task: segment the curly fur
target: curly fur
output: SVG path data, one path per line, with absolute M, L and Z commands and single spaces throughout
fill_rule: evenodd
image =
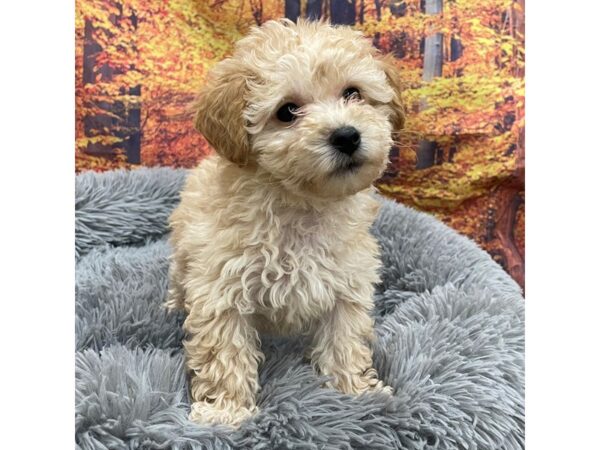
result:
M 173 255 L 170 271 L 169 307 L 184 309 L 188 315 L 183 326 L 188 337 L 184 344 L 191 378 L 192 420 L 237 425 L 255 411 L 255 398 L 259 389 L 258 366 L 262 360 L 259 333 L 311 335 L 308 353 L 316 369 L 331 378 L 331 386 L 352 395 L 383 387 L 372 365 L 370 342 L 373 336 L 372 301 L 379 266 L 378 245 L 368 231 L 379 209 L 370 185 L 385 169 L 393 132 L 399 132 L 404 120 L 399 82 L 389 59 L 382 58 L 359 32 L 322 23 L 269 21 L 238 42 L 234 55 L 216 66 L 199 100 L 196 124 L 218 153 L 206 159 L 188 178 L 179 206 L 171 217 Z M 352 125 L 361 134 L 360 148 L 349 157 L 330 146 L 329 138 L 336 128 Z M 292 101 L 299 106 L 296 120 L 284 124 L 275 117 L 279 106 Z M 343 98 L 343 91 L 350 87 L 358 89 L 361 97 Z

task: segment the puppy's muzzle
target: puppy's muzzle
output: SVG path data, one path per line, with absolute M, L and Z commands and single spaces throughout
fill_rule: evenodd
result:
M 350 156 L 359 148 L 361 141 L 361 136 L 357 129 L 351 126 L 343 126 L 334 130 L 329 139 L 330 145 L 340 152 Z

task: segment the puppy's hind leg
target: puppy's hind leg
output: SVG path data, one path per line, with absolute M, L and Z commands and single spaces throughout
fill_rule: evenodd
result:
M 190 389 L 193 402 L 191 407 L 190 420 L 199 423 L 221 423 L 237 426 L 256 411 L 255 397 L 259 388 L 258 375 L 258 364 L 264 358 L 259 349 L 259 336 L 247 318 L 234 308 L 218 311 L 199 301 L 194 303 L 183 326 L 189 337 L 184 343 L 187 360 L 187 367 L 191 372 Z
M 185 274 L 186 267 L 185 266 L 185 257 L 178 252 L 175 252 L 171 257 L 168 273 L 168 291 L 165 305 L 169 310 L 184 309 L 185 289 L 182 281 Z

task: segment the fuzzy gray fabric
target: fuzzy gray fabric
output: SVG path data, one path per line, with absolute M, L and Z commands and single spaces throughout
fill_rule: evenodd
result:
M 294 339 L 264 340 L 262 347 L 267 358 L 260 371 L 259 414 L 235 431 L 222 426 L 198 426 L 186 420 L 189 407 L 181 346 L 181 314 L 168 315 L 161 306 L 166 294 L 169 246 L 166 240 L 166 219 L 177 202 L 186 171 L 164 168 L 79 175 L 76 180 L 76 444 L 81 449 L 395 449 L 518 449 L 524 447 L 524 303 L 517 285 L 485 252 L 432 217 L 386 200 L 372 230 L 381 244 L 384 267 L 376 298 L 376 337 L 373 362 L 383 380 L 395 389 L 393 398 L 380 393 L 353 397 L 320 387 L 322 381 L 302 357 L 302 343 Z

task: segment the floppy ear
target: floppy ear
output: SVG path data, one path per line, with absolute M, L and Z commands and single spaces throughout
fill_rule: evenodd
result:
M 394 91 L 394 95 L 390 105 L 393 111 L 390 119 L 393 127 L 393 133 L 399 133 L 404 128 L 405 120 L 405 109 L 401 99 L 402 83 L 399 73 L 394 63 L 393 64 L 394 59 L 392 55 L 388 54 L 380 58 L 379 60 L 386 75 L 388 83 Z
M 195 126 L 197 130 L 201 132 L 216 152 L 225 158 L 239 165 L 246 165 L 249 161 L 249 155 L 250 147 L 248 134 L 245 128 L 245 121 L 243 117 L 243 112 L 245 105 L 246 86 L 249 74 L 240 68 L 238 63 L 230 59 L 219 62 L 211 72 L 206 86 L 201 90 L 196 105 Z

